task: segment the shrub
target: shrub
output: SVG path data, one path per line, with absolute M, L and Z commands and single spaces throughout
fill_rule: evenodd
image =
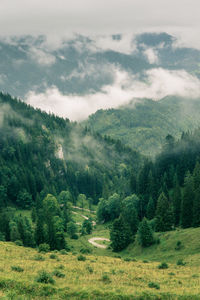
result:
M 177 265 L 181 266 L 185 266 L 186 264 L 187 263 L 182 260 L 184 259 L 180 259 L 177 261 Z
M 25 270 L 19 266 L 11 266 L 12 271 L 21 272 L 23 272 Z
M 86 269 L 89 273 L 93 273 L 94 271 L 92 267 L 88 265 L 87 267 L 86 265 Z
M 61 265 L 57 266 L 57 269 L 64 269 L 64 265 L 60 264 Z
M 67 255 L 68 254 L 66 250 L 65 249 L 61 249 L 63 250 L 60 250 L 60 254 L 63 255 Z
M 143 260 L 143 263 L 149 263 L 149 261 L 147 260 Z
M 48 244 L 44 243 L 42 244 L 40 244 L 38 248 L 39 253 L 40 252 L 42 252 L 46 253 L 50 251 L 50 246 Z
M 182 242 L 181 241 L 177 241 L 175 248 L 175 250 L 179 251 L 180 250 L 183 248 Z
M 50 254 L 49 258 L 52 259 L 56 259 L 57 257 L 57 255 L 52 253 L 53 254 Z
M 148 285 L 149 289 L 150 288 L 160 289 L 160 285 L 159 284 L 154 282 L 150 282 Z
M 39 272 L 37 277 L 36 278 L 36 282 L 47 284 L 54 284 L 55 282 L 55 281 L 49 273 L 43 270 Z
M 35 255 L 33 259 L 37 261 L 43 261 L 46 259 L 41 255 Z
M 92 252 L 91 249 L 87 248 L 81 248 L 80 251 L 82 254 L 88 254 Z
M 125 263 L 126 262 L 130 262 L 131 260 L 131 258 L 124 258 Z
M 77 256 L 77 260 L 80 261 L 86 261 L 86 257 L 82 255 L 78 255 L 80 256 Z
M 168 275 L 173 276 L 176 274 L 174 272 L 170 272 L 169 274 L 168 272 Z
M 164 262 L 162 263 L 159 265 L 158 264 L 158 269 L 167 269 L 168 268 L 168 264 Z
M 23 246 L 23 242 L 20 240 L 16 240 L 15 243 L 17 246 Z
M 105 283 L 110 283 L 111 281 L 110 276 L 109 278 L 108 274 L 104 273 L 101 278 L 101 280 Z
M 65 274 L 61 272 L 59 271 L 61 270 L 56 269 L 55 271 L 54 269 L 53 275 L 59 278 L 64 278 L 65 276 Z

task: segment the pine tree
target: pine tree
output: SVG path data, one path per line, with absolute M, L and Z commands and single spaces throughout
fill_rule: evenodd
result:
M 193 220 L 193 207 L 194 195 L 193 178 L 189 171 L 186 175 L 184 182 L 183 197 L 182 196 L 181 211 L 181 225 L 183 228 L 187 228 L 192 226 Z
M 150 220 L 154 218 L 155 212 L 155 203 L 152 197 L 150 197 L 147 207 L 147 212 L 146 214 L 148 219 Z
M 128 245 L 131 241 L 131 231 L 129 225 L 125 223 L 122 217 L 121 217 L 117 219 L 113 222 L 113 224 L 110 233 L 111 246 L 113 249 L 113 251 L 120 251 L 127 247 Z
M 149 224 L 148 223 L 146 218 L 143 218 L 143 219 L 139 225 L 138 232 L 138 237 L 139 243 L 140 243 L 142 247 L 147 247 L 151 246 L 154 242 L 154 239 L 152 230 Z
M 138 209 L 139 202 L 139 198 L 134 194 L 132 195 L 127 197 L 123 200 L 122 205 L 122 215 L 123 219 L 126 223 L 130 225 L 131 233 L 132 231 L 132 236 L 136 236 L 135 235 L 137 231 L 139 222 L 138 217 L 138 213 L 136 209 L 137 207 Z
M 172 200 L 173 204 L 173 208 L 174 214 L 175 225 L 178 226 L 180 222 L 181 205 L 182 198 L 181 191 L 177 178 L 176 180 L 176 184 L 173 190 Z
M 172 229 L 173 224 L 174 220 L 172 208 L 169 202 L 169 201 L 163 192 L 162 192 L 159 197 L 158 199 L 156 211 L 156 231 L 167 231 Z
M 194 191 L 193 209 L 193 220 L 192 224 L 195 228 L 196 227 L 200 226 L 200 165 L 198 161 L 195 166 L 194 172 L 193 173 Z

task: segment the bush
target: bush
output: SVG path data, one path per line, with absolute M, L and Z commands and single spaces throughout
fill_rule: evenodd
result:
M 181 266 L 185 266 L 186 264 L 187 263 L 182 260 L 184 259 L 180 259 L 177 261 L 177 265 Z
M 56 269 L 55 271 L 54 269 L 53 275 L 59 278 L 64 278 L 65 276 L 65 274 L 61 272 L 59 271 L 61 270 Z
M 131 258 L 124 258 L 125 263 L 126 262 L 130 262 L 131 260 Z
M 47 284 L 54 284 L 55 282 L 55 281 L 49 273 L 43 270 L 44 271 L 41 271 L 39 272 L 37 277 L 36 278 L 36 282 Z
M 148 285 L 149 289 L 150 288 L 160 289 L 160 285 L 159 284 L 154 282 L 150 282 Z
M 43 261 L 46 259 L 41 255 L 35 255 L 33 259 L 37 261 Z
M 68 254 L 66 250 L 65 249 L 61 249 L 63 250 L 60 250 L 60 254 L 63 255 L 67 255 Z
M 64 265 L 60 264 L 61 265 L 57 266 L 57 269 L 64 269 Z
M 158 269 L 167 269 L 168 268 L 168 264 L 164 262 L 162 263 L 159 265 L 158 264 Z
M 82 254 L 88 254 L 92 252 L 91 249 L 87 248 L 81 248 L 80 251 Z
M 19 266 L 11 266 L 12 271 L 21 272 L 23 272 L 25 270 Z
M 149 263 L 149 261 L 147 260 L 143 260 L 143 263 Z
M 87 267 L 86 265 L 86 269 L 89 273 L 93 273 L 94 271 L 92 267 L 88 265 Z
M 15 243 L 17 246 L 23 246 L 23 242 L 20 240 L 16 240 Z
M 82 255 L 79 255 L 77 258 L 78 261 L 86 261 L 86 257 Z
M 48 244 L 44 243 L 42 244 L 40 244 L 38 248 L 39 253 L 40 252 L 42 252 L 46 253 L 50 251 L 50 246 Z
M 177 241 L 175 248 L 175 250 L 179 251 L 180 250 L 183 248 L 182 242 L 181 241 Z
M 52 259 L 56 259 L 57 257 L 57 255 L 52 253 L 53 254 L 50 254 L 49 258 Z
M 101 280 L 105 283 L 110 283 L 111 281 L 110 276 L 109 278 L 108 274 L 104 273 L 101 278 Z

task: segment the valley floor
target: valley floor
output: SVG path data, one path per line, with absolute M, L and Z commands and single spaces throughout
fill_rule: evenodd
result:
M 200 299 L 200 281 L 199 266 L 194 264 L 187 264 L 184 266 L 179 266 L 175 264 L 168 264 L 168 269 L 158 269 L 159 262 L 138 261 L 134 260 L 130 261 L 126 261 L 120 258 L 104 256 L 84 255 L 85 261 L 78 260 L 79 255 L 74 255 L 70 253 L 64 255 L 58 252 L 43 254 L 38 254 L 36 249 L 26 248 L 17 246 L 12 243 L 0 242 L 0 299 L 86 299 L 187 299 Z M 55 280 L 54 284 L 37 283 L 36 278 L 41 270 L 48 272 Z M 55 276 L 55 270 L 59 270 L 63 274 L 60 278 Z M 200 254 L 195 256 L 195 260 L 200 260 Z

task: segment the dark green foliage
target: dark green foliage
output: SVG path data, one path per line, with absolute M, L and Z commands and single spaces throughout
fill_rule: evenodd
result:
M 92 224 L 91 220 L 87 219 L 89 220 L 85 219 L 82 225 L 82 232 L 84 233 L 85 232 L 87 234 L 91 234 L 92 230 Z
M 50 251 L 50 246 L 48 244 L 44 243 L 42 245 L 41 243 L 38 247 L 38 251 L 41 252 L 46 253 Z
M 14 271 L 19 272 L 23 272 L 24 270 L 22 267 L 18 266 L 11 266 L 11 270 Z
M 59 278 L 64 278 L 65 276 L 66 275 L 59 270 L 57 269 L 53 271 L 53 275 Z
M 150 288 L 160 289 L 160 285 L 159 284 L 154 282 L 150 282 L 148 285 L 149 289 Z
M 176 227 L 178 224 L 179 226 L 180 221 L 181 205 L 182 198 L 180 186 L 179 185 L 177 179 L 176 180 L 176 184 L 173 190 L 173 200 L 172 198 L 173 203 L 174 219 Z
M 33 259 L 37 261 L 44 261 L 45 260 L 44 256 L 40 255 L 35 255 Z
M 73 239 L 77 239 L 77 235 L 78 229 L 76 224 L 72 221 L 70 221 L 67 226 L 67 231 L 70 237 L 71 238 Z
M 36 278 L 36 282 L 47 284 L 54 284 L 55 282 L 55 281 L 49 273 L 43 270 L 39 272 L 37 277 Z
M 154 242 L 154 239 L 152 230 L 146 218 L 143 218 L 142 222 L 139 224 L 138 233 L 138 240 L 141 246 L 143 247 L 147 247 L 151 246 Z
M 181 241 L 177 241 L 175 248 L 175 250 L 179 251 L 180 250 L 184 247 Z
M 134 194 L 130 196 L 125 198 L 122 202 L 122 213 L 123 219 L 126 223 L 130 225 L 130 228 L 133 236 L 136 234 L 138 227 L 139 222 L 138 217 L 138 212 L 137 210 L 139 202 L 139 198 Z
M 194 194 L 193 179 L 192 175 L 188 172 L 185 177 L 183 193 L 181 209 L 181 224 L 183 228 L 187 228 L 191 226 L 193 222 L 193 208 Z
M 24 246 L 22 241 L 20 240 L 16 240 L 15 243 L 17 246 Z
M 155 212 L 155 202 L 152 197 L 150 197 L 147 207 L 147 212 L 146 214 L 148 219 L 150 220 L 154 218 Z
M 177 261 L 177 265 L 180 266 L 185 266 L 186 264 L 187 263 L 182 260 L 184 259 L 180 259 Z
M 52 259 L 57 259 L 57 255 L 53 253 L 51 254 L 50 254 L 49 258 Z
M 105 283 L 110 283 L 111 281 L 111 280 L 108 274 L 107 275 L 106 273 L 102 275 L 101 280 L 102 281 Z
M 92 267 L 88 265 L 87 267 L 86 265 L 86 269 L 91 275 L 94 271 Z
M 131 241 L 132 236 L 131 234 L 131 230 L 129 224 L 126 223 L 122 217 L 121 217 L 117 219 L 113 222 L 113 224 L 110 233 L 111 246 L 114 252 L 115 251 L 120 251 L 127 247 L 128 245 Z
M 77 256 L 77 260 L 80 261 L 86 261 L 86 257 L 82 255 L 78 255 L 80 256 Z
M 158 269 L 168 269 L 168 264 L 164 262 L 162 263 L 159 265 L 158 264 Z
M 167 231 L 172 229 L 173 223 L 174 221 L 172 208 L 169 201 L 163 192 L 162 192 L 159 197 L 158 199 L 156 211 L 156 231 Z

